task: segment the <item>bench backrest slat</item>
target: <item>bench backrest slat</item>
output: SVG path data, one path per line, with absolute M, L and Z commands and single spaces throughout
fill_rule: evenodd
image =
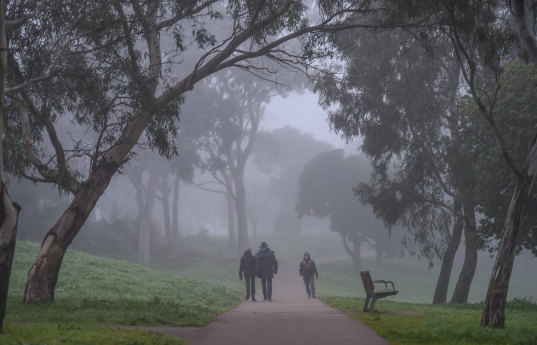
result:
M 360 273 L 364 287 L 366 291 L 367 295 L 373 295 L 374 293 L 374 287 L 369 271 L 361 271 Z

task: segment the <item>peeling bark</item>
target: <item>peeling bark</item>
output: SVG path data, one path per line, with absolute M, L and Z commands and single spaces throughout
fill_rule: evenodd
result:
M 80 191 L 75 195 L 70 205 L 58 220 L 51 230 L 46 234 L 37 257 L 29 271 L 28 275 L 28 279 L 23 299 L 24 303 L 31 303 L 41 301 L 54 301 L 54 291 L 57 281 L 62 261 L 66 250 L 85 222 L 99 198 L 108 186 L 112 177 L 119 167 L 119 163 L 109 162 L 102 162 L 95 171 L 81 187 Z
M 505 325 L 505 307 L 510 278 L 517 246 L 517 240 L 521 222 L 526 212 L 534 182 L 535 182 L 537 166 L 537 142 L 534 141 L 529 155 L 525 163 L 522 171 L 528 173 L 519 175 L 517 179 L 517 184 L 509 207 L 505 224 L 502 233 L 502 237 L 496 258 L 488 288 L 485 303 L 485 307 L 482 315 L 481 322 L 481 326 L 491 326 L 497 328 L 503 328 Z

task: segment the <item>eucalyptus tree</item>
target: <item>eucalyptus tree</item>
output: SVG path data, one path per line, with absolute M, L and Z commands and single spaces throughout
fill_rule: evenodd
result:
M 247 222 L 248 218 L 245 179 L 246 165 L 250 157 L 258 135 L 260 122 L 264 113 L 264 106 L 278 90 L 276 84 L 266 82 L 247 73 L 238 73 L 233 74 L 226 72 L 211 78 L 207 86 L 215 90 L 213 98 L 206 98 L 205 102 L 214 104 L 210 114 L 204 114 L 211 118 L 207 133 L 200 139 L 200 146 L 207 157 L 201 165 L 206 171 L 210 172 L 216 181 L 226 189 L 222 193 L 226 195 L 228 208 L 228 217 L 236 218 L 228 224 L 231 230 L 233 224 L 237 224 L 237 242 L 239 253 L 249 246 Z M 230 230 L 230 235 L 231 237 L 234 231 Z M 201 110 L 195 109 L 197 113 Z
M 473 243 L 475 217 L 471 211 L 475 208 L 468 192 L 468 176 L 460 166 L 464 158 L 464 152 L 456 146 L 460 139 L 460 126 L 456 106 L 458 98 L 460 70 L 448 43 L 439 44 L 433 52 L 426 52 L 419 40 L 401 30 L 394 30 L 373 34 L 362 29 L 338 33 L 337 43 L 346 62 L 344 76 L 338 79 L 336 72 L 329 72 L 320 79 L 317 87 L 320 92 L 322 104 L 327 107 L 338 104 L 328 115 L 333 128 L 348 138 L 361 136 L 363 140 L 362 150 L 373 163 L 373 174 L 370 183 L 363 183 L 356 188 L 357 193 L 363 201 L 372 205 L 376 213 L 389 226 L 406 228 L 405 244 L 412 254 L 417 244 L 419 255 L 427 258 L 431 263 L 437 256 L 443 260 L 434 296 L 433 303 L 446 303 L 448 285 L 455 255 L 461 240 L 462 230 L 466 229 L 466 257 L 463 272 L 468 272 L 464 287 L 466 297 L 476 267 L 477 251 Z
M 494 108 L 499 88 L 498 77 L 506 60 L 520 54 L 525 56 L 533 64 L 537 64 L 537 43 L 534 28 L 536 2 L 519 0 L 509 2 L 490 0 L 469 2 L 463 1 L 419 1 L 407 2 L 391 1 L 385 3 L 387 10 L 374 18 L 373 23 L 378 21 L 400 23 L 405 20 L 422 23 L 421 27 L 414 27 L 409 30 L 428 48 L 434 48 L 437 43 L 450 42 L 461 70 L 461 75 L 468 93 L 476 104 L 480 113 L 495 136 L 506 164 L 516 176 L 517 181 L 506 216 L 499 247 L 488 290 L 481 322 L 482 326 L 504 327 L 505 319 L 505 302 L 516 249 L 520 226 L 526 212 L 534 181 L 537 174 L 537 140 L 528 149 L 523 162 L 516 162 L 505 141 L 504 134 L 496 124 Z M 489 78 L 491 72 L 496 78 Z M 492 81 L 493 85 L 486 85 Z
M 312 159 L 305 165 L 299 180 L 299 187 L 297 195 L 297 203 L 295 209 L 299 217 L 310 215 L 320 218 L 329 217 L 331 230 L 338 233 L 341 237 L 346 251 L 352 259 L 355 270 L 361 270 L 361 248 L 363 244 L 367 243 L 381 254 L 388 239 L 388 234 L 381 221 L 377 220 L 370 207 L 362 205 L 352 190 L 355 185 L 368 179 L 370 172 L 370 165 L 366 159 L 357 155 L 345 157 L 343 150 L 330 150 L 322 153 Z
M 458 2 L 436 5 L 435 16 L 443 20 L 443 34 L 450 38 L 460 64 L 464 81 L 481 114 L 493 131 L 506 164 L 516 176 L 517 180 L 505 219 L 501 239 L 487 292 L 481 326 L 505 327 L 505 303 L 522 221 L 526 213 L 537 172 L 537 141 L 533 141 L 526 149 L 526 153 L 521 161 L 517 161 L 506 142 L 506 134 L 497 125 L 495 107 L 497 97 L 500 86 L 498 77 L 494 78 L 494 83 L 492 87 L 485 84 L 491 80 L 485 77 L 491 72 L 498 76 L 501 72 L 505 59 L 524 52 L 532 64 L 537 64 L 537 41 L 534 30 L 536 4 L 532 1 L 515 0 L 507 3 L 494 1 L 481 1 L 473 3 Z M 517 42 L 523 49 L 518 49 Z M 528 143 L 518 142 L 523 145 Z

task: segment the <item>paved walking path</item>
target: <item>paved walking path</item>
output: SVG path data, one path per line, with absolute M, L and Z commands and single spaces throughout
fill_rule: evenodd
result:
M 245 301 L 236 308 L 220 316 L 210 324 L 198 330 L 189 345 L 302 345 L 325 345 L 329 344 L 346 345 L 388 345 L 390 344 L 367 326 L 336 309 L 330 307 L 317 299 L 308 299 L 305 290 L 302 280 L 298 273 L 298 261 L 295 265 L 290 264 L 282 266 L 273 281 L 273 302 L 264 302 L 258 279 L 256 283 L 256 296 L 258 302 Z M 322 279 L 322 265 L 319 269 L 320 279 Z

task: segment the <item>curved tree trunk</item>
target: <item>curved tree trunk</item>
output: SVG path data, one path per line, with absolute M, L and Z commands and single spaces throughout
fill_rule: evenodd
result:
M 10 200 L 5 184 L 2 182 L 0 194 L 0 332 L 3 327 L 3 320 L 5 316 L 8 291 L 16 241 L 18 218 L 20 206 Z
M 456 214 L 456 219 L 452 231 L 450 239 L 442 260 L 442 264 L 437 282 L 433 299 L 433 304 L 445 303 L 447 299 L 447 294 L 451 272 L 453 266 L 454 258 L 460 243 L 464 224 L 464 221 L 461 215 L 461 201 L 459 196 L 457 195 L 455 199 L 454 210 L 454 214 Z
M 478 254 L 475 244 L 475 239 L 474 238 L 476 229 L 476 225 L 474 204 L 465 200 L 464 204 L 465 226 L 464 230 L 465 240 L 465 256 L 463 265 L 456 285 L 452 296 L 451 303 L 467 303 L 469 292 L 474 276 L 477 264 Z
M 521 222 L 527 208 L 529 201 L 529 197 L 535 180 L 537 164 L 537 144 L 534 142 L 525 166 L 530 166 L 522 171 L 529 171 L 529 175 L 520 175 L 517 180 L 517 184 L 509 207 L 500 245 L 496 258 L 486 297 L 484 310 L 482 315 L 481 326 L 490 326 L 498 328 L 503 328 L 505 324 L 505 307 L 510 278 L 517 246 L 517 240 Z
M 18 219 L 20 208 L 17 204 L 12 202 L 8 194 L 4 172 L 3 159 L 3 135 L 5 96 L 5 90 L 7 71 L 7 48 L 8 48 L 5 31 L 5 4 L 3 1 L 0 7 L 0 110 L 0 331 L 2 330 L 6 309 L 7 297 L 16 242 L 16 238 Z
M 57 281 L 61 264 L 66 250 L 90 214 L 99 198 L 108 186 L 112 177 L 120 165 L 113 161 L 107 161 L 105 157 L 76 194 L 69 206 L 58 220 L 51 230 L 46 234 L 37 257 L 29 271 L 27 283 L 23 299 L 24 303 L 31 303 L 41 301 L 54 301 L 54 291 Z

